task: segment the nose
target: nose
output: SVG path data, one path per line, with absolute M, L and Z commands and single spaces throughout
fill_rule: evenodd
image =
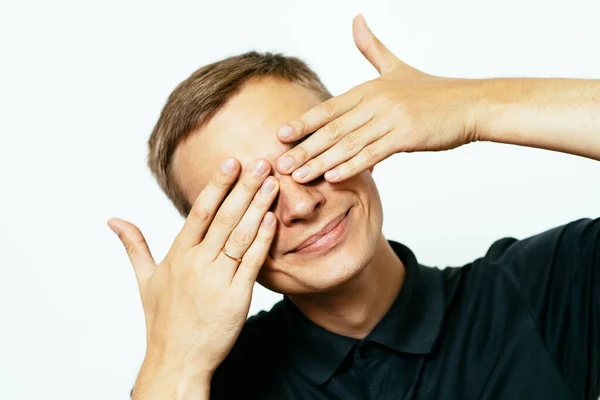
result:
M 278 218 L 284 225 L 289 226 L 298 221 L 311 219 L 320 207 L 325 204 L 325 197 L 318 188 L 318 184 L 314 183 L 300 184 L 293 180 L 290 175 L 278 175 L 279 187 L 279 191 L 273 211 Z

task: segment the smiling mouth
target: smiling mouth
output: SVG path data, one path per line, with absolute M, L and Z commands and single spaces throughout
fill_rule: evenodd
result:
M 305 254 L 319 252 L 332 248 L 342 239 L 345 234 L 348 218 L 349 208 L 345 213 L 329 222 L 322 230 L 309 237 L 294 249 L 288 252 L 287 254 L 300 253 Z

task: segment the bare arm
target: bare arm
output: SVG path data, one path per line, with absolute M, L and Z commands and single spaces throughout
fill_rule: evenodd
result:
M 571 79 L 561 78 L 497 78 L 480 81 L 480 96 L 475 113 L 476 126 L 475 131 L 479 140 L 513 144 L 553 150 L 600 160 L 600 80 Z
M 277 133 L 279 140 L 286 143 L 293 143 L 293 147 L 279 157 L 277 167 L 280 173 L 289 174 L 298 182 L 305 183 L 323 175 L 329 182 L 340 182 L 365 171 L 395 153 L 449 150 L 477 140 L 505 143 L 548 149 L 600 160 L 600 80 L 557 78 L 507 78 L 473 79 L 448 78 L 425 73 L 405 63 L 397 57 L 370 31 L 362 17 L 356 17 L 353 26 L 355 43 L 368 61 L 380 72 L 381 76 L 361 84 L 308 110 L 304 114 L 282 126 Z

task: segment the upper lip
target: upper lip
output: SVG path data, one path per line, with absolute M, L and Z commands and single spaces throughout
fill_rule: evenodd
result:
M 323 227 L 315 233 L 308 237 L 292 250 L 289 253 L 301 250 L 315 242 L 335 228 L 343 219 L 347 213 L 347 209 L 344 213 L 330 221 Z

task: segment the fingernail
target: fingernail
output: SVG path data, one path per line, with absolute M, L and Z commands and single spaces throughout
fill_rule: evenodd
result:
M 253 165 L 252 170 L 254 173 L 259 175 L 264 173 L 266 172 L 268 168 L 267 163 L 263 160 L 257 160 Z
M 280 138 L 286 139 L 291 136 L 292 132 L 293 134 L 293 129 L 291 126 L 287 125 L 283 125 L 278 131 L 278 134 Z
M 294 177 L 294 178 L 299 179 L 305 178 L 309 173 L 310 171 L 310 167 L 306 166 L 304 166 L 297 170 L 293 173 Z
M 270 227 L 275 221 L 274 215 L 272 213 L 268 212 L 263 219 L 262 225 L 266 228 Z
M 274 178 L 268 177 L 263 184 L 261 188 L 261 190 L 265 193 L 269 193 L 274 189 L 275 185 Z
M 330 180 L 335 180 L 339 178 L 339 171 L 336 169 L 332 169 L 334 170 L 327 171 L 325 174 L 325 179 Z
M 234 171 L 235 167 L 235 162 L 233 158 L 228 158 L 221 164 L 221 168 L 222 172 L 228 174 Z
M 285 156 L 281 158 L 280 158 L 278 162 L 279 167 L 284 170 L 288 170 L 293 167 L 293 159 L 289 156 Z

